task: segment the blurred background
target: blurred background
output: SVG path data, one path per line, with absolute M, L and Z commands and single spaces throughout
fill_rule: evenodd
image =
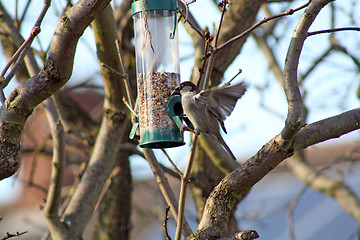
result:
M 287 103 L 274 66 L 269 63 L 269 48 L 279 69 L 283 69 L 287 50 L 295 27 L 303 11 L 270 22 L 257 29 L 247 39 L 240 53 L 224 73 L 223 83 L 232 78 L 241 68 L 242 72 L 233 82 L 246 81 L 250 86 L 246 94 L 237 104 L 233 113 L 225 122 L 228 132 L 224 138 L 240 162 L 245 161 L 282 130 L 287 112 Z M 240 229 L 256 229 L 262 239 L 359 239 L 359 222 L 344 211 L 336 199 L 310 187 L 308 183 L 294 175 L 291 167 L 287 166 L 288 159 L 257 183 L 235 212 Z M 311 123 L 359 107 L 360 34 L 356 31 L 344 31 L 331 34 L 319 34 L 308 38 L 302 51 L 298 72 L 307 113 L 306 123 Z M 41 211 L 49 184 L 51 164 L 51 136 L 43 108 L 38 106 L 28 121 L 22 140 L 23 153 L 21 169 L 17 175 L 0 182 L 0 238 L 8 233 L 28 231 L 18 239 L 41 239 L 47 231 L 46 221 Z M 164 221 L 166 204 L 157 186 L 146 160 L 136 154 L 129 157 L 133 182 L 131 239 L 166 239 L 162 226 Z M 312 146 L 302 153 L 313 170 L 319 174 L 324 174 L 334 181 L 342 181 L 360 200 L 360 165 L 359 131 L 355 131 L 339 138 Z M 81 38 L 76 53 L 72 76 L 64 89 L 92 119 L 95 125 L 99 124 L 102 116 L 103 86 L 92 28 L 88 27 Z M 333 2 L 322 10 L 309 31 L 315 31 L 337 27 L 360 26 L 360 3 L 355 0 Z M 13 19 L 23 17 L 20 30 L 24 38 L 29 35 L 41 9 L 42 0 L 16 0 L 0 2 Z M 41 27 L 41 31 L 32 46 L 38 53 L 38 61 L 42 66 L 42 57 L 49 45 L 62 12 L 70 1 L 54 0 Z M 70 145 L 64 182 L 64 193 L 71 191 L 71 187 L 77 180 L 82 163 L 86 162 L 90 153 L 89 149 L 69 135 L 66 142 Z M 195 1 L 188 7 L 202 29 L 206 28 L 212 33 L 216 32 L 221 12 L 215 1 Z M 191 79 L 195 62 L 193 41 L 183 25 L 179 24 L 179 34 L 182 81 Z M 257 16 L 257 20 L 300 6 L 307 1 L 270 1 L 262 7 Z M 189 149 L 190 133 L 185 133 L 186 146 L 166 150 L 182 171 L 185 167 Z M 196 205 L 188 193 L 185 215 L 195 230 L 197 225 Z M 90 239 L 97 217 L 95 213 L 83 238 Z M 172 168 L 160 150 L 155 150 L 156 157 L 163 165 Z M 5 89 L 5 97 L 19 84 L 15 77 Z M 179 180 L 169 175 L 169 180 L 175 192 L 179 193 Z M 176 223 L 171 218 L 168 223 L 169 232 L 173 235 Z M 8 60 L 4 54 L 0 54 L 0 66 L 4 67 Z M 123 1 L 111 1 L 114 10 L 122 5 Z M 62 104 L 70 103 L 65 99 L 61 99 Z

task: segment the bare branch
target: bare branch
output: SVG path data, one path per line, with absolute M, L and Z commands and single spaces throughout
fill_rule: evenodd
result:
M 120 172 L 121 170 L 119 166 L 116 166 L 112 171 L 110 175 L 106 181 L 102 190 L 100 194 L 97 202 L 94 208 L 93 214 L 94 213 L 98 210 L 98 208 L 106 193 L 108 191 L 112 181 Z
M 237 40 L 249 34 L 257 28 L 263 24 L 274 19 L 282 17 L 287 15 L 291 15 L 295 12 L 300 10 L 308 6 L 311 0 L 309 0 L 307 3 L 297 8 L 293 9 L 289 9 L 288 11 L 263 19 L 252 26 L 238 35 L 234 37 L 217 47 L 215 51 L 218 51 Z
M 298 84 L 297 76 L 298 74 L 298 65 L 302 47 L 307 37 L 307 32 L 314 20 L 317 15 L 323 7 L 332 0 L 328 0 L 326 1 L 312 1 L 302 15 L 294 31 L 288 50 L 285 62 L 284 73 L 284 89 L 288 104 L 288 112 L 284 127 L 281 133 L 282 138 L 287 142 L 291 141 L 293 137 L 300 128 L 303 121 L 302 117 L 303 113 L 303 103 Z
M 82 234 L 87 222 L 92 215 L 96 204 L 106 181 L 111 173 L 118 150 L 117 146 L 120 145 L 128 121 L 125 111 L 125 107 L 121 101 L 122 97 L 126 95 L 125 90 L 121 83 L 115 75 L 109 73 L 108 69 L 102 68 L 102 73 L 104 80 L 105 97 L 104 108 L 104 114 L 101 125 L 91 157 L 87 167 L 75 192 L 65 212 L 65 223 L 69 226 L 71 226 L 71 230 L 77 234 Z M 112 67 L 116 69 L 120 69 L 120 63 L 116 51 L 115 41 L 117 37 L 115 23 L 111 6 L 108 5 L 92 24 L 94 30 L 99 62 L 110 62 L 114 64 Z M 106 29 L 108 34 L 106 36 L 101 33 L 100 29 L 102 30 Z
M 210 195 L 206 202 L 204 213 L 197 230 L 189 239 L 202 239 L 218 236 L 225 227 L 230 213 L 229 209 L 233 209 L 238 201 L 245 197 L 250 188 L 267 174 L 282 161 L 293 154 L 292 150 L 285 152 L 279 149 L 282 140 L 281 136 L 278 135 L 262 147 L 253 157 L 248 160 L 241 166 L 225 177 L 216 187 Z M 360 128 L 360 109 L 353 110 L 306 126 L 296 134 L 294 141 L 293 150 L 296 151 L 325 140 L 339 136 Z M 306 141 L 309 138 L 314 141 Z
M 64 132 L 58 113 L 57 113 L 55 104 L 53 99 L 49 98 L 45 103 L 46 112 L 52 136 L 53 142 L 53 154 L 51 176 L 51 182 L 49 187 L 48 194 L 44 211 L 45 215 L 49 218 L 58 217 L 58 213 L 61 199 L 61 194 L 63 178 L 64 174 L 65 156 L 65 147 Z
M 187 184 L 189 183 L 192 166 L 194 159 L 196 149 L 198 140 L 198 136 L 194 135 L 192 143 L 191 150 L 189 158 L 186 169 L 182 178 L 181 185 L 179 200 L 178 216 L 177 221 L 177 227 L 176 231 L 175 240 L 180 240 L 181 238 L 181 233 L 183 225 L 184 214 L 185 210 L 185 204 L 186 198 Z M 188 237 L 185 235 L 184 233 L 184 237 Z
M 64 129 L 66 133 L 71 133 L 76 137 L 81 140 L 86 140 L 90 147 L 94 145 L 94 139 L 90 136 L 88 136 L 83 132 L 73 127 L 71 123 L 66 119 L 63 108 L 60 103 L 58 93 L 55 93 L 52 97 L 57 111 L 60 119 L 62 123 Z
M 301 137 L 304 132 L 298 131 L 300 127 L 302 112 L 302 101 L 297 82 L 297 66 L 302 46 L 307 36 L 307 29 L 308 29 L 318 13 L 327 3 L 322 1 L 312 1 L 309 5 L 299 22 L 290 45 L 287 57 L 285 71 L 285 91 L 289 104 L 289 112 L 285 127 L 281 135 L 276 136 L 258 151 L 258 153 L 244 164 L 225 177 L 212 192 L 206 202 L 204 213 L 197 230 L 189 239 L 196 236 L 197 239 L 207 239 L 211 237 L 220 237 L 225 225 L 228 221 L 230 214 L 236 203 L 244 197 L 253 185 L 257 182 L 276 166 L 284 159 L 292 155 L 295 149 L 299 150 L 295 140 L 293 146 L 286 142 L 297 136 Z M 327 140 L 334 136 L 340 136 L 346 133 L 360 128 L 360 110 L 358 109 L 344 115 L 350 115 L 351 117 L 340 115 L 333 118 L 342 118 L 335 121 L 331 118 L 323 120 L 327 130 L 323 132 L 319 132 L 311 137 L 307 138 L 300 138 L 307 143 L 311 143 L 307 139 L 312 139 L 317 142 L 321 141 L 325 135 Z M 304 148 L 312 144 L 306 144 Z M 345 122 L 344 119 L 350 119 Z
M 43 7 L 38 18 L 37 19 L 28 39 L 20 46 L 18 50 L 9 61 L 7 65 L 5 67 L 0 75 L 0 78 L 4 76 L 7 70 L 14 61 L 16 61 L 22 51 L 28 46 L 30 46 L 35 37 L 40 33 L 40 26 L 44 18 L 47 11 L 50 6 L 51 1 L 49 0 L 45 0 L 44 3 Z M 4 9 L 2 5 L 1 4 L 1 9 Z M 19 61 L 23 61 L 21 60 L 19 59 Z
M 122 73 L 119 72 L 105 63 L 101 63 L 101 66 L 106 68 L 108 69 L 113 73 L 114 73 L 120 77 L 125 79 L 126 77 L 126 75 Z
M 165 217 L 163 227 L 164 227 L 164 231 L 167 238 L 167 240 L 171 240 L 171 238 L 168 232 L 167 223 L 169 218 L 168 213 L 170 209 L 170 207 L 166 207 Z
M 337 138 L 349 132 L 359 129 L 360 125 L 360 108 L 357 108 L 326 119 L 321 120 L 317 122 L 303 126 L 295 136 L 293 145 L 294 151 L 297 151 L 304 148 L 333 138 Z
M 204 54 L 202 58 L 202 65 L 199 69 L 200 74 L 199 74 L 197 82 L 197 85 L 199 89 L 205 89 L 207 86 L 209 82 L 215 58 L 214 52 L 212 52 L 208 51 L 211 46 L 210 42 L 214 39 L 213 38 L 208 31 L 204 35 L 205 44 L 204 53 Z
M 356 195 L 345 183 L 342 179 L 334 179 L 321 172 L 329 167 L 327 166 L 319 170 L 313 169 L 310 165 L 306 163 L 302 157 L 297 154 L 297 156 L 292 158 L 290 161 L 287 161 L 287 165 L 295 175 L 313 189 L 314 189 L 336 199 L 343 209 L 351 216 L 352 216 L 357 223 L 360 224 L 360 200 Z
M 360 27 L 344 27 L 342 28 L 337 28 L 322 30 L 312 32 L 308 32 L 308 36 L 313 36 L 318 34 L 329 33 L 337 32 L 342 31 L 360 31 Z
M 215 49 L 218 45 L 218 41 L 221 28 L 225 12 L 226 12 L 229 2 L 226 0 L 224 1 L 222 1 L 217 5 L 221 7 L 221 15 L 220 19 L 219 24 L 215 38 Z
M 157 183 L 167 203 L 170 207 L 172 213 L 176 221 L 177 221 L 178 217 L 178 203 L 176 199 L 175 195 L 171 188 L 167 179 L 152 150 L 144 148 L 144 153 L 151 169 L 155 177 Z M 184 218 L 184 221 L 182 231 L 183 235 L 188 236 L 192 233 L 191 229 L 187 221 Z
M 181 178 L 183 178 L 183 174 L 182 173 L 178 168 L 175 163 L 171 160 L 170 156 L 167 154 L 166 150 L 162 148 L 163 149 L 161 149 L 164 154 L 174 169 L 178 174 L 180 177 Z
M 21 232 L 11 233 L 7 232 L 5 237 L 1 238 L 1 240 L 4 240 L 9 239 L 14 237 L 18 237 L 23 235 L 27 233 L 27 231 L 23 231 L 25 232 Z
M 330 47 L 322 54 L 317 58 L 314 61 L 309 68 L 309 69 L 306 70 L 302 77 L 304 81 L 304 79 L 306 79 L 309 74 L 313 72 L 314 69 L 318 66 L 319 66 L 320 62 L 321 64 L 323 60 L 330 55 L 330 54 L 333 50 L 333 48 L 332 46 Z
M 50 1 L 46 0 L 48 1 L 44 1 L 44 5 L 40 14 L 28 38 L 19 48 L 11 58 L 3 70 L 0 75 L 1 80 L 4 76 L 6 72 L 12 63 L 16 61 L 16 63 L 13 67 L 11 71 L 6 78 L 2 81 L 1 82 L 0 87 L 0 91 L 4 91 L 3 90 L 8 84 L 15 74 L 16 71 L 20 65 L 20 64 L 23 60 L 34 39 L 40 32 L 40 26 L 43 19 L 50 5 Z M 5 105 L 3 94 L 3 93 L 1 98 L 2 102 L 2 106 L 4 109 Z M 3 7 L 0 2 L 0 11 L 4 11 Z
M 245 230 L 247 231 L 242 231 L 237 233 L 230 236 L 224 237 L 217 239 L 218 240 L 251 240 L 259 238 L 259 237 L 258 233 L 254 230 Z
M 23 83 L 12 91 L 5 103 L 5 108 L 0 109 L 0 167 L 0 180 L 10 176 L 18 170 L 20 159 L 19 155 L 20 147 L 20 135 L 23 129 L 25 121 L 32 112 L 33 108 L 47 98 L 65 84 L 71 76 L 74 58 L 74 55 L 78 40 L 85 29 L 90 23 L 108 3 L 110 0 L 97 0 L 87 1 L 81 0 L 66 12 L 62 18 L 53 37 L 49 50 L 49 56 L 42 71 Z
M 134 109 L 134 99 L 132 95 L 131 87 L 130 86 L 129 75 L 127 74 L 125 74 L 124 82 L 126 90 L 128 100 L 131 108 Z M 126 73 L 125 64 L 124 64 L 122 48 L 121 47 L 119 40 L 117 38 L 116 42 L 116 46 L 121 67 L 122 71 L 122 72 Z
M 184 18 L 184 22 L 185 24 L 188 20 L 189 10 L 189 5 L 197 1 L 195 0 L 193 0 L 189 2 L 187 2 L 184 0 L 179 0 L 177 1 L 182 4 L 178 4 L 180 5 L 183 6 L 181 5 L 185 6 L 185 12 L 184 16 L 183 13 L 181 13 Z

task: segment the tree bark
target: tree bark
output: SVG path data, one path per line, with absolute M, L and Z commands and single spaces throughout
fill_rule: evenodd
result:
M 107 179 L 112 171 L 118 151 L 118 147 L 125 134 L 126 127 L 129 122 L 129 114 L 122 100 L 126 93 L 123 81 L 119 81 L 118 76 L 102 66 L 101 70 L 104 81 L 105 98 L 104 107 L 104 114 L 101 125 L 91 157 L 88 165 L 65 213 L 65 223 L 71 226 L 71 230 L 81 234 L 93 213 L 95 205 Z M 115 41 L 110 41 L 113 36 L 107 31 L 113 31 L 115 27 L 114 21 L 107 22 L 107 28 L 102 29 L 98 28 L 101 24 L 97 21 L 103 21 L 109 17 L 113 17 L 110 5 L 103 14 L 95 23 L 94 30 L 97 42 L 98 58 L 100 62 L 106 63 L 111 67 L 120 71 L 120 61 L 116 54 Z M 103 45 L 106 40 L 109 45 Z M 108 54 L 107 50 L 112 52 L 112 54 Z M 109 33 L 109 39 L 106 38 Z
M 125 240 L 129 239 L 129 235 L 131 227 L 130 219 L 131 209 L 131 196 L 132 182 L 129 163 L 130 152 L 117 152 L 115 166 L 118 171 L 111 178 L 111 183 L 99 207 L 99 215 L 93 239 L 114 239 Z M 105 63 L 120 72 L 122 71 L 121 65 L 116 47 L 117 33 L 113 11 L 109 4 L 100 15 L 93 21 L 92 25 L 95 35 L 98 58 L 100 62 Z M 102 73 L 105 78 L 110 78 L 112 82 L 120 82 L 116 89 L 124 88 L 123 79 L 119 79 L 119 77 L 105 68 L 102 68 Z M 119 105 L 125 111 L 121 98 L 114 96 L 114 100 L 113 104 Z M 130 121 L 127 121 L 122 132 L 126 133 L 130 131 Z M 125 92 L 111 92 L 110 97 L 114 94 L 120 96 L 124 96 Z M 123 135 L 121 142 L 126 142 L 130 140 L 127 135 Z
M 129 153 L 125 152 L 118 152 L 116 159 L 115 166 L 118 170 L 112 178 L 110 186 L 101 202 L 98 210 L 99 214 L 94 234 L 93 239 L 109 240 L 113 239 L 124 240 L 130 239 L 131 223 L 130 219 L 132 206 L 131 202 L 132 182 L 130 167 L 128 157 L 129 159 Z
M 8 177 L 12 175 L 18 170 L 20 163 L 20 136 L 23 130 L 25 122 L 32 112 L 34 108 L 64 85 L 69 79 L 72 72 L 74 56 L 78 40 L 85 29 L 91 22 L 103 9 L 109 2 L 108 0 L 101 1 L 99 0 L 86 1 L 84 0 L 79 2 L 63 15 L 52 39 L 48 54 L 48 58 L 42 70 L 37 74 L 29 79 L 13 90 L 6 100 L 5 104 L 5 108 L 1 108 L 0 113 L 0 180 Z

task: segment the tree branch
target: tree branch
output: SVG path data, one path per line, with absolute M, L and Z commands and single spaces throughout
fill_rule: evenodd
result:
M 357 108 L 326 119 L 307 125 L 301 128 L 294 138 L 293 147 L 294 151 L 297 151 L 318 143 L 334 138 L 337 138 L 345 134 L 355 130 L 359 129 L 360 125 L 360 108 Z
M 310 26 L 319 12 L 329 1 L 314 0 L 309 5 L 302 16 L 296 28 L 291 42 L 289 48 L 285 64 L 284 85 L 289 107 L 287 120 L 283 131 L 260 149 L 252 158 L 228 175 L 215 187 L 206 202 L 203 216 L 195 233 L 187 239 L 205 239 L 221 237 L 228 221 L 231 213 L 239 200 L 240 200 L 246 195 L 253 185 L 259 181 L 283 160 L 293 155 L 295 149 L 299 150 L 295 140 L 292 145 L 292 140 L 296 136 L 304 141 L 308 140 L 300 137 L 306 132 L 298 131 L 301 127 L 302 106 L 302 101 L 297 81 L 297 67 L 302 47 L 307 36 L 307 31 Z M 308 144 L 301 146 L 304 148 L 312 144 L 332 138 L 360 128 L 359 108 L 347 114 L 336 116 L 338 122 L 334 122 L 332 118 L 323 120 L 327 127 L 326 131 L 317 133 L 316 135 L 309 137 L 313 142 L 307 141 Z
M 233 0 L 230 5 L 226 12 L 223 22 L 221 30 L 221 34 L 219 37 L 219 47 L 225 42 L 234 37 L 240 34 L 247 29 L 252 26 L 255 21 L 258 12 L 261 5 L 267 0 Z M 241 49 L 246 40 L 246 36 L 235 42 L 231 44 L 229 44 L 220 51 L 217 52 L 211 76 L 211 85 L 214 86 L 219 84 L 222 78 L 225 71 L 233 61 L 240 52 Z
M 42 71 L 23 83 L 12 91 L 5 103 L 5 108 L 1 108 L 0 115 L 0 180 L 10 176 L 16 172 L 19 166 L 20 160 L 19 152 L 20 150 L 20 134 L 22 133 L 24 126 L 26 120 L 32 112 L 34 107 L 50 96 L 66 83 L 71 76 L 75 52 L 78 40 L 85 29 L 110 1 L 108 0 L 94 0 L 90 1 L 80 0 L 62 16 L 50 45 L 48 58 Z
M 115 74 L 105 68 L 102 68 L 102 74 L 104 81 L 105 96 L 104 109 L 104 114 L 101 125 L 91 157 L 89 163 L 73 196 L 65 212 L 65 223 L 77 234 L 82 234 L 87 222 L 93 214 L 94 209 L 104 185 L 112 170 L 118 150 L 117 146 L 120 145 L 124 133 L 125 125 L 129 122 L 126 113 L 125 107 L 121 100 L 126 94 L 125 89 Z M 111 67 L 120 71 L 120 62 L 117 55 L 115 41 L 117 37 L 115 23 L 111 6 L 109 4 L 92 24 L 94 30 L 99 62 L 111 62 Z
M 44 105 L 47 110 L 46 112 L 48 120 L 53 141 L 53 154 L 51 176 L 51 181 L 48 192 L 46 203 L 44 210 L 45 215 L 50 219 L 54 217 L 58 217 L 58 212 L 60 204 L 61 198 L 61 194 L 63 178 L 64 174 L 65 156 L 65 146 L 64 131 L 53 99 L 49 98 Z
M 337 28 L 321 30 L 312 32 L 308 32 L 308 36 L 312 36 L 314 35 L 326 33 L 330 33 L 342 31 L 360 31 L 360 27 L 344 27 L 342 28 Z
M 170 207 L 172 213 L 176 221 L 177 221 L 178 217 L 178 201 L 177 201 L 173 191 L 172 190 L 161 167 L 158 162 L 152 150 L 144 148 L 144 154 L 155 177 L 155 179 L 164 197 L 166 202 Z M 188 236 L 192 233 L 191 228 L 185 218 L 184 220 L 182 230 L 183 235 Z
M 287 142 L 291 141 L 293 137 L 300 128 L 303 121 L 302 117 L 303 105 L 302 99 L 299 88 L 297 79 L 298 71 L 298 65 L 301 52 L 302 48 L 307 37 L 308 30 L 315 19 L 317 15 L 323 7 L 332 0 L 322 1 L 315 1 L 317 0 L 311 2 L 302 15 L 294 31 L 293 36 L 290 43 L 285 61 L 284 74 L 284 89 L 288 104 L 288 112 L 284 127 L 281 133 L 282 138 Z
M 180 240 L 181 238 L 181 234 L 183 223 L 185 208 L 187 185 L 188 184 L 190 180 L 190 176 L 193 163 L 195 155 L 196 148 L 197 146 L 198 136 L 194 135 L 192 144 L 191 145 L 191 150 L 186 169 L 181 179 L 181 186 L 179 200 L 178 214 L 177 223 L 177 227 L 176 231 L 175 240 Z M 184 238 L 188 236 L 184 234 Z
M 344 183 L 343 179 L 334 179 L 319 171 L 311 167 L 300 154 L 296 154 L 293 158 L 286 162 L 286 166 L 300 179 L 313 189 L 314 189 L 336 199 L 343 209 L 351 216 L 352 216 L 357 223 L 360 224 L 360 200 L 357 198 L 355 193 Z
M 230 213 L 238 201 L 242 199 L 246 195 L 253 185 L 259 181 L 282 161 L 291 156 L 294 152 L 328 139 L 335 138 L 355 130 L 360 129 L 360 109 L 355 109 L 305 126 L 297 132 L 294 139 L 293 148 L 286 152 L 282 151 L 279 147 L 279 142 L 283 141 L 280 135 L 276 136 L 261 148 L 253 157 L 248 160 L 241 166 L 228 175 L 218 184 L 210 195 L 206 202 L 205 208 L 203 216 L 195 233 L 187 239 L 208 239 L 212 237 L 220 237 L 223 230 L 228 221 Z

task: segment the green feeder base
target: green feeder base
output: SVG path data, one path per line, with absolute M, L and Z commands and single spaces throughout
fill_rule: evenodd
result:
M 146 148 L 168 148 L 181 146 L 185 144 L 183 140 L 183 136 L 179 130 L 178 128 L 163 128 L 159 129 L 153 129 L 145 131 L 141 134 L 140 143 L 139 147 Z

